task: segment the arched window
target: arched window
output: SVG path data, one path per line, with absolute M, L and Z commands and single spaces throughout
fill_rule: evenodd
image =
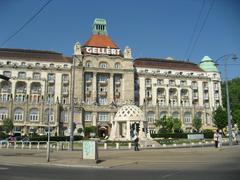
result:
M 22 78 L 22 79 L 26 78 L 26 72 L 19 72 L 18 74 L 18 78 Z
M 37 108 L 34 108 L 30 110 L 30 115 L 29 113 L 30 118 L 29 116 L 30 121 L 38 121 L 39 119 L 39 112 Z
M 184 123 L 187 124 L 192 123 L 192 114 L 189 112 L 185 112 L 184 115 Z
M 172 113 L 172 117 L 174 118 L 178 118 L 179 120 L 179 112 L 176 111 Z
M 108 66 L 106 62 L 102 62 L 99 64 L 99 68 L 107 68 Z
M 8 112 L 7 108 L 0 108 L 0 120 L 3 120 L 7 118 L 8 116 Z
M 120 69 L 121 68 L 121 64 L 119 63 L 115 63 L 114 67 L 115 65 L 115 69 Z
M 155 113 L 151 111 L 147 113 L 147 121 L 150 122 L 155 122 Z
M 16 108 L 14 111 L 14 120 L 17 121 L 23 121 L 24 115 L 24 111 L 20 108 Z
M 166 111 L 162 111 L 161 113 L 160 111 L 160 118 L 164 118 L 162 117 L 167 116 L 167 112 Z

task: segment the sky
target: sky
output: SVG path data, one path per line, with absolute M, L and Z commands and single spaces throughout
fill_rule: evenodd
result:
M 73 46 L 78 40 L 82 45 L 89 39 L 92 33 L 92 25 L 95 18 L 106 18 L 108 34 L 112 39 L 122 50 L 127 46 L 131 47 L 134 58 L 146 57 L 161 58 L 171 57 L 177 60 L 187 60 L 195 63 L 199 63 L 205 54 L 215 60 L 219 58 L 219 69 L 223 73 L 223 60 L 222 56 L 226 57 L 228 62 L 228 79 L 240 77 L 240 0 L 117 0 L 93 0 L 89 1 L 73 0 L 52 0 L 40 13 L 17 34 L 1 47 L 8 48 L 14 48 L 44 50 L 56 51 L 62 53 L 66 56 L 71 56 L 73 52 Z M 48 0 L 0 0 L 0 45 L 24 25 Z M 235 63 L 230 56 L 224 56 L 233 53 L 237 54 L 239 58 Z

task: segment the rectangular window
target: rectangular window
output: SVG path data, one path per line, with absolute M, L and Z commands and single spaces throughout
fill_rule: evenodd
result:
M 106 112 L 102 112 L 98 113 L 98 121 L 108 121 L 108 113 Z
M 98 100 L 99 100 L 99 104 L 102 105 L 107 105 L 107 98 L 103 97 L 99 97 Z
M 92 121 L 92 113 L 90 112 L 85 112 L 85 121 Z
M 36 80 L 40 80 L 41 78 L 41 74 L 39 73 L 33 73 L 33 79 Z

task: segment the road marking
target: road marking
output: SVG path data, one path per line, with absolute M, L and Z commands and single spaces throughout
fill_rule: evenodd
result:
M 4 167 L 0 167 L 0 170 L 8 170 L 10 168 Z

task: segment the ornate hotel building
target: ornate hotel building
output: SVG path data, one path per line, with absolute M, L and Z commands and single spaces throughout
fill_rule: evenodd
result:
M 93 26 L 93 31 L 89 40 L 82 47 L 79 42 L 75 44 L 73 57 L 65 57 L 60 53 L 48 51 L 13 49 L 0 49 L 0 73 L 11 78 L 9 82 L 0 79 L 0 125 L 2 125 L 2 120 L 6 118 L 11 118 L 14 123 L 14 133 L 29 134 L 35 132 L 39 134 L 46 134 L 49 121 L 52 134 L 63 135 L 68 135 L 71 119 L 74 122 L 76 134 L 79 127 L 96 126 L 99 134 L 110 134 L 113 119 L 118 109 L 123 105 L 129 103 L 134 103 L 141 107 L 149 124 L 149 128 L 150 132 L 155 132 L 154 121 L 164 115 L 169 116 L 178 117 L 182 122 L 184 130 L 192 130 L 192 119 L 196 116 L 200 117 L 203 122 L 203 128 L 211 128 L 213 125 L 212 118 L 212 112 L 217 106 L 222 104 L 221 99 L 220 75 L 213 61 L 208 56 L 204 57 L 199 65 L 190 62 L 174 60 L 170 58 L 164 59 L 158 59 L 142 58 L 133 60 L 130 48 L 126 47 L 123 52 L 120 49 L 111 39 L 108 35 L 105 19 L 95 19 Z

